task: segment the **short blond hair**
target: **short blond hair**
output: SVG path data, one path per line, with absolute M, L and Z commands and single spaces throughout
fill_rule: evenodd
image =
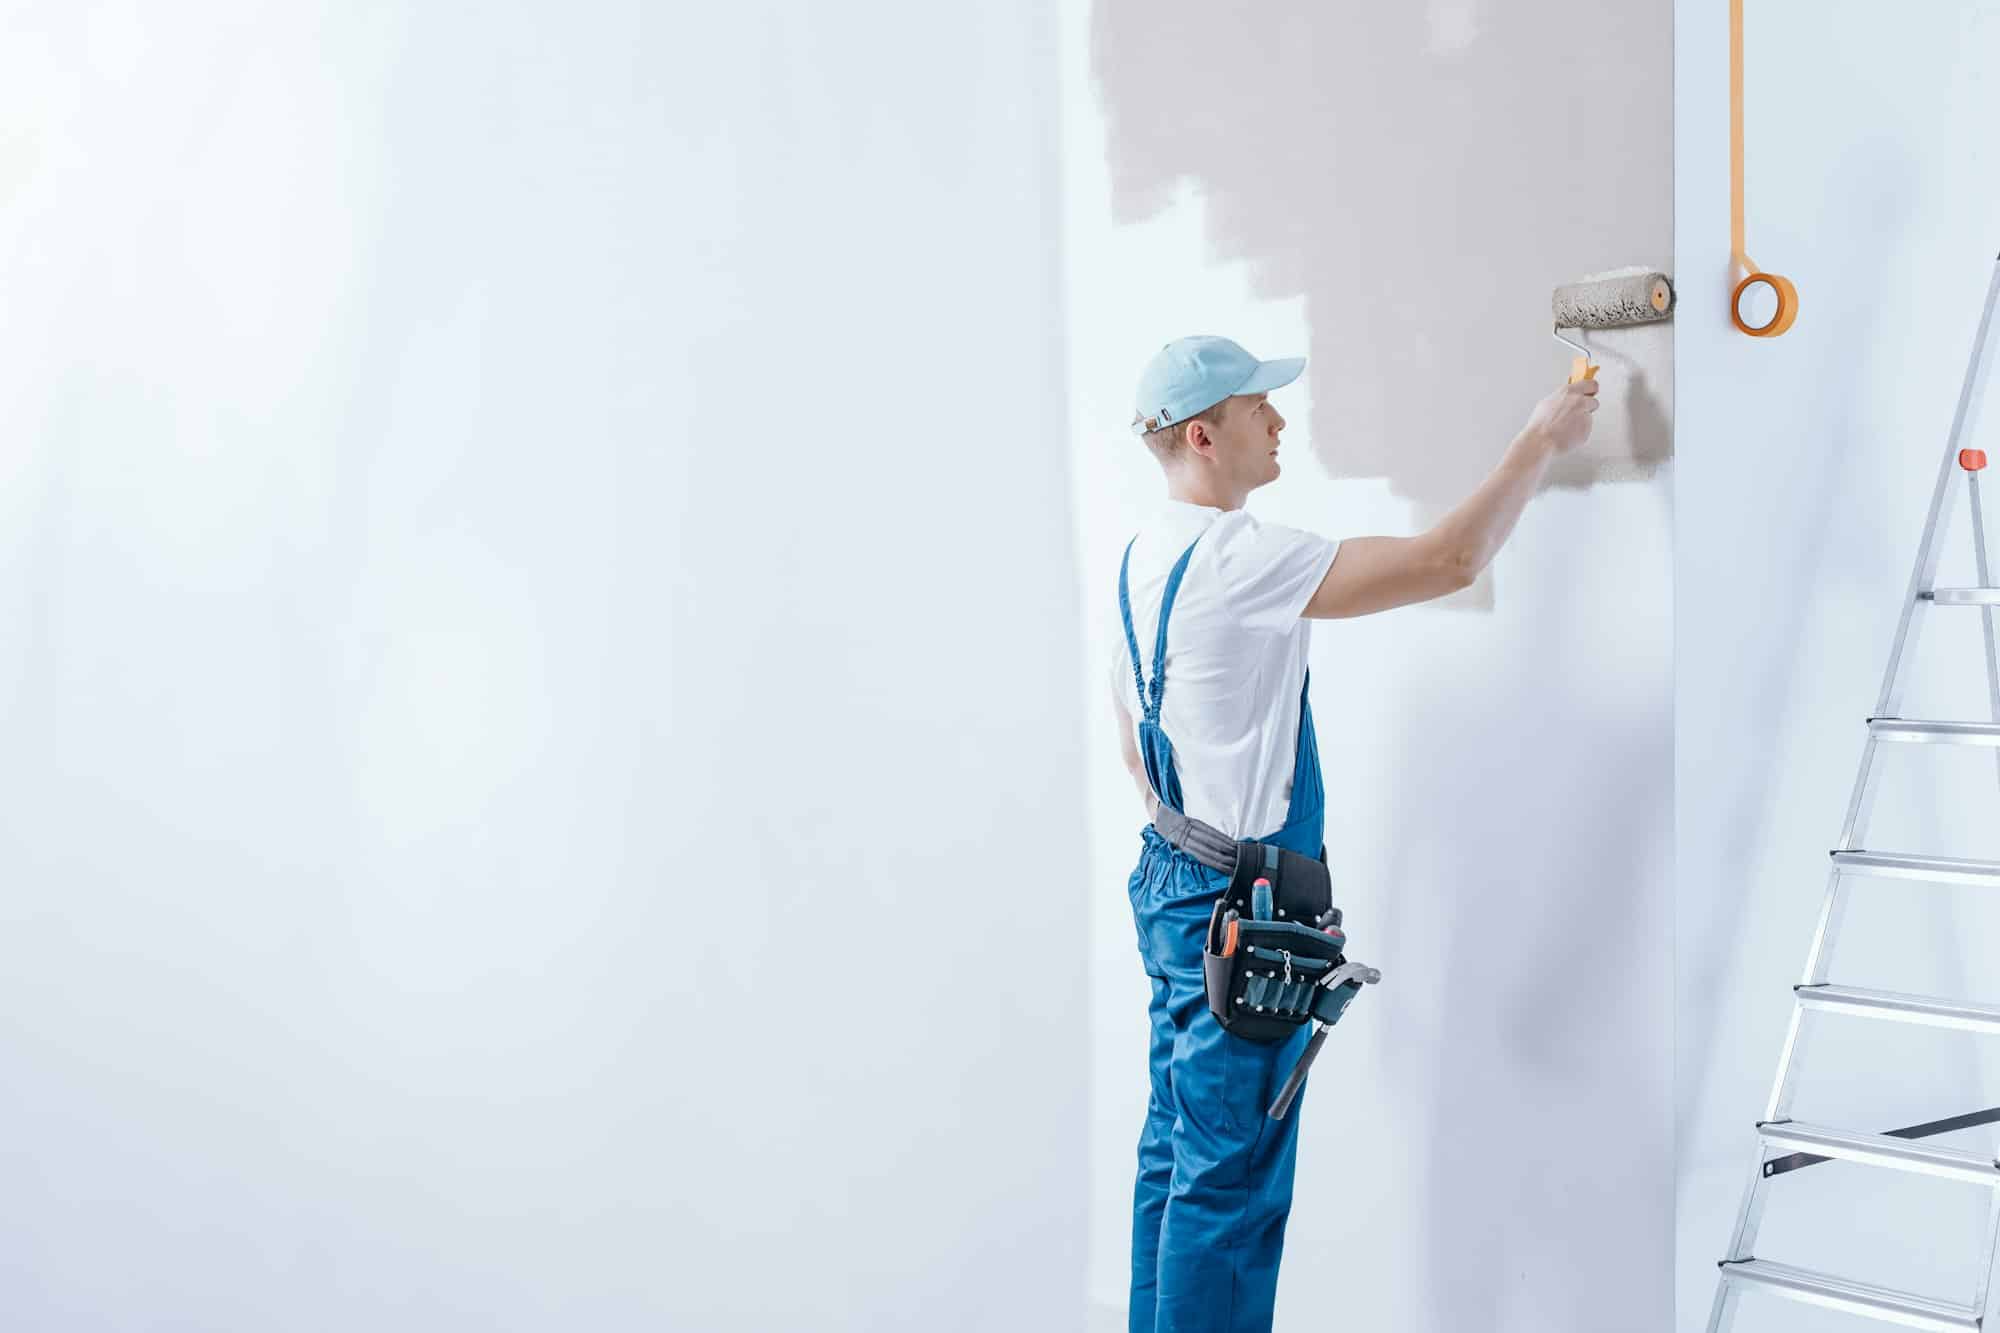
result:
M 1229 400 L 1226 398 L 1182 420 L 1144 433 L 1142 439 L 1149 449 L 1162 464 L 1171 463 L 1185 451 L 1185 428 L 1192 423 L 1199 422 L 1212 426 L 1219 425 Z

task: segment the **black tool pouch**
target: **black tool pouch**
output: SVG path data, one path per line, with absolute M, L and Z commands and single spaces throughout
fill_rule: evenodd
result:
M 1212 913 L 1203 958 L 1208 1005 L 1222 1027 L 1233 1034 L 1264 1043 L 1282 1040 L 1312 1018 L 1333 1022 L 1359 986 L 1343 983 L 1330 994 L 1317 983 L 1345 961 L 1339 911 L 1332 907 L 1330 872 L 1323 861 L 1258 842 L 1239 842 L 1236 872 Z M 1255 885 L 1261 879 L 1269 882 L 1268 896 Z

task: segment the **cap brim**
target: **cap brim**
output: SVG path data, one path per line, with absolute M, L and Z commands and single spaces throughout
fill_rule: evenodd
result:
M 1232 396 L 1236 396 L 1264 393 L 1291 383 L 1301 374 L 1306 363 L 1306 358 L 1296 357 L 1261 362 L 1241 386 L 1235 390 Z

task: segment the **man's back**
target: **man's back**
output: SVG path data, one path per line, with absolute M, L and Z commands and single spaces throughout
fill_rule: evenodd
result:
M 1171 743 L 1184 798 L 1184 812 L 1236 838 L 1256 838 L 1285 824 L 1312 624 L 1300 615 L 1333 562 L 1338 543 L 1312 533 L 1259 521 L 1242 509 L 1229 511 L 1169 500 L 1148 518 L 1129 550 L 1128 584 L 1133 636 L 1147 683 L 1154 677 L 1159 612 L 1169 573 L 1191 544 L 1194 548 L 1174 603 L 1168 628 L 1161 724 Z M 1142 702 L 1122 617 L 1109 634 L 1111 685 L 1126 714 L 1127 727 L 1135 729 Z

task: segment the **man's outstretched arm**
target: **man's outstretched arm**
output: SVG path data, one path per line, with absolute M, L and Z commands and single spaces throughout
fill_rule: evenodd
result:
M 1596 404 L 1597 382 L 1590 380 L 1564 386 L 1541 401 L 1492 474 L 1464 501 L 1427 532 L 1413 537 L 1365 537 L 1344 539 L 1333 562 L 1302 613 L 1306 618 L 1327 619 L 1359 616 L 1433 599 L 1469 586 L 1507 540 L 1528 500 L 1538 491 L 1551 461 L 1586 440 Z

